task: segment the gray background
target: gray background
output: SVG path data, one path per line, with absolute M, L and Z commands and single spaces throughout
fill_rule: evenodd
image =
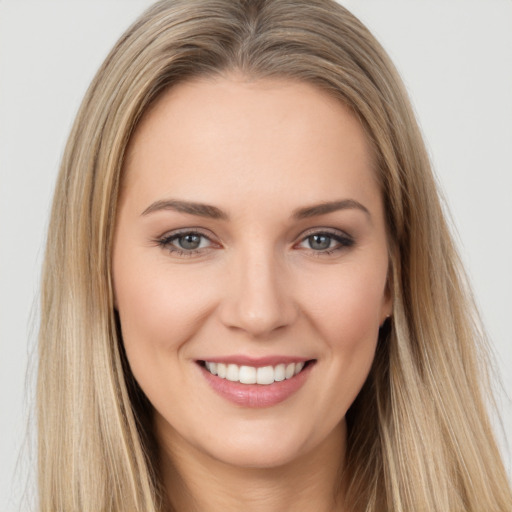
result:
M 512 443 L 512 410 L 509 398 L 512 394 L 512 336 L 510 330 L 512 308 L 512 4 L 510 0 L 349 0 L 341 2 L 359 16 L 381 41 L 397 65 L 410 91 L 453 222 L 454 229 L 496 356 L 496 373 L 504 382 L 498 398 L 503 420 L 497 430 L 509 474 L 512 466 L 510 451 L 505 448 Z M 62 0 L 3 0 L 0 4 L 0 490 L 0 511 L 29 510 L 26 504 L 20 505 L 28 477 L 35 467 L 33 440 L 26 432 L 35 426 L 29 415 L 33 403 L 34 351 L 37 328 L 37 301 L 39 273 L 52 190 L 62 150 L 75 113 L 89 81 L 118 36 L 150 2 L 146 0 Z

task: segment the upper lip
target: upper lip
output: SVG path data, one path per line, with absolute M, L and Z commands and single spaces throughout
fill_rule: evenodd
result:
M 254 357 L 243 355 L 230 355 L 226 356 L 207 357 L 198 361 L 203 361 L 228 364 L 235 364 L 239 366 L 264 367 L 265 366 L 275 366 L 279 364 L 286 364 L 304 362 L 311 360 L 310 358 L 295 356 L 276 355 L 260 357 Z

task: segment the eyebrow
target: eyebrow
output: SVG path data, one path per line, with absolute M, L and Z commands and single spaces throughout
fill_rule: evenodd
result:
M 201 203 L 169 199 L 167 200 L 159 200 L 153 203 L 140 214 L 144 216 L 158 211 L 169 210 L 192 215 L 220 220 L 230 220 L 227 213 L 215 206 Z M 363 212 L 371 219 L 371 214 L 367 208 L 356 200 L 350 199 L 343 199 L 300 208 L 293 211 L 292 219 L 299 220 L 327 214 L 336 211 L 350 209 L 357 209 Z
M 357 201 L 352 199 L 344 199 L 335 201 L 322 203 L 317 205 L 301 208 L 294 210 L 292 217 L 297 220 L 323 215 L 339 210 L 356 209 L 360 210 L 366 214 L 371 219 L 371 215 L 369 211 L 364 205 Z
M 171 210 L 182 213 L 215 219 L 224 220 L 228 220 L 228 215 L 220 209 L 214 206 L 200 203 L 168 199 L 170 200 L 160 200 L 153 203 L 143 211 L 141 215 L 147 215 L 154 212 L 164 210 Z

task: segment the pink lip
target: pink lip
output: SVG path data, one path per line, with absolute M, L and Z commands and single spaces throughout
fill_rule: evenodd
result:
M 201 372 L 212 389 L 221 396 L 235 404 L 240 406 L 254 408 L 261 408 L 273 406 L 282 402 L 288 398 L 300 389 L 306 381 L 315 363 L 311 361 L 300 373 L 289 379 L 271 384 L 267 385 L 249 384 L 242 384 L 238 382 L 233 382 L 213 375 L 202 366 L 200 368 Z M 221 362 L 229 362 L 227 358 L 218 361 Z M 289 362 L 301 361 L 296 359 Z M 262 364 L 258 366 L 264 366 L 270 364 Z M 207 361 L 216 362 L 214 359 Z M 257 366 L 251 363 L 250 366 Z M 284 362 L 282 358 L 279 362 Z M 241 360 L 237 357 L 237 361 Z

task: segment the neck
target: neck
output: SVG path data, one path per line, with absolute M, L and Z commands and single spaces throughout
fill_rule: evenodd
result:
M 176 434 L 171 446 L 168 441 L 161 448 L 162 459 L 161 464 L 163 481 L 172 509 L 177 512 L 222 512 L 243 510 L 247 512 L 284 512 L 288 511 L 301 512 L 341 512 L 341 474 L 346 438 L 346 426 L 342 422 L 314 451 L 281 466 L 261 468 L 235 467 L 215 459 L 191 446 Z

